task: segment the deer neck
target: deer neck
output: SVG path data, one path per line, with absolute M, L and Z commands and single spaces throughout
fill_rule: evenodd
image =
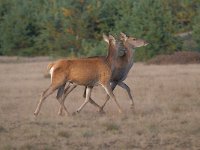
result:
M 127 52 L 127 56 L 130 62 L 130 59 L 133 59 L 134 51 L 136 50 L 129 48 L 128 48 Z
M 110 42 L 108 50 L 108 54 L 106 58 L 107 61 L 112 70 L 113 70 L 117 55 L 117 51 L 115 46 L 111 43 Z
M 126 45 L 125 48 L 127 49 L 126 56 L 128 62 L 133 61 L 133 57 L 135 50 L 136 49 L 132 48 L 127 44 L 128 45 L 124 44 Z

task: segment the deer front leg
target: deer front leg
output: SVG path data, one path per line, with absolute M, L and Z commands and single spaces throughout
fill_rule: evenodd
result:
M 119 82 L 118 85 L 127 91 L 128 95 L 130 99 L 131 108 L 134 108 L 134 103 L 133 98 L 131 94 L 130 88 L 127 86 L 129 85 L 127 85 L 123 82 Z
M 101 110 L 101 106 L 99 105 L 90 97 L 89 100 L 90 103 L 99 109 L 100 112 Z M 84 92 L 83 97 L 86 98 L 86 93 L 87 85 L 84 90 Z
M 109 84 L 105 86 L 103 86 L 108 95 L 113 99 L 118 107 L 118 110 L 121 114 L 122 112 L 122 110 L 117 100 L 116 99 L 115 95 L 113 93 L 111 88 Z
M 92 87 L 87 87 L 86 92 L 86 97 L 84 103 L 78 108 L 77 112 L 78 114 L 89 101 L 91 95 Z
M 106 104 L 110 98 L 110 97 L 107 93 L 106 99 L 104 103 L 99 110 L 99 112 L 104 112 L 104 110 L 103 110 Z M 111 82 L 111 86 L 110 84 L 111 88 L 112 92 L 115 88 L 117 84 L 116 82 Z

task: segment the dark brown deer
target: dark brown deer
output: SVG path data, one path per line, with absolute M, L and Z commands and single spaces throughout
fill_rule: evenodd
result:
M 149 44 L 146 41 L 129 36 L 129 37 L 124 34 L 125 33 L 120 33 L 120 39 L 123 43 L 123 47 L 127 50 L 124 56 L 122 57 L 117 57 L 115 68 L 112 74 L 111 81 L 111 89 L 114 90 L 116 86 L 117 85 L 118 85 L 126 90 L 128 94 L 130 99 L 131 107 L 134 108 L 134 103 L 133 98 L 131 94 L 129 86 L 123 82 L 126 79 L 129 72 L 133 65 L 134 61 L 133 56 L 134 56 L 134 52 L 135 48 L 145 46 Z M 107 95 L 105 103 L 102 105 L 101 110 L 102 112 L 103 110 L 103 109 L 109 99 L 109 96 Z
M 49 72 L 50 70 L 51 79 L 51 83 L 49 87 L 43 92 L 36 109 L 34 113 L 35 116 L 37 116 L 40 110 L 42 104 L 44 100 L 56 90 L 62 87 L 68 82 L 78 85 L 83 85 L 87 87 L 86 90 L 86 96 L 85 101 L 77 111 L 80 111 L 90 99 L 91 93 L 92 88 L 98 84 L 100 84 L 105 90 L 108 95 L 114 100 L 118 107 L 119 112 L 123 112 L 122 111 L 111 89 L 110 84 L 110 77 L 111 79 L 113 65 L 111 64 L 111 60 L 115 61 L 116 57 L 116 41 L 110 35 L 109 42 L 110 50 L 107 57 L 103 59 L 99 58 L 77 59 L 62 59 L 49 64 L 48 67 Z M 67 109 L 64 105 L 64 101 L 59 101 L 62 107 L 69 114 L 68 110 Z
M 118 48 L 117 52 L 122 54 L 121 55 L 120 57 L 118 53 L 118 57 L 113 61 L 111 59 L 112 69 L 112 74 L 110 83 L 111 85 L 111 89 L 114 90 L 116 86 L 117 85 L 118 85 L 123 88 L 128 92 L 129 97 L 131 101 L 131 106 L 134 107 L 133 97 L 132 96 L 130 90 L 130 88 L 123 82 L 126 78 L 128 73 L 133 65 L 133 61 L 134 49 L 138 47 L 145 46 L 148 44 L 146 41 L 132 37 L 127 37 L 124 33 L 120 33 L 120 40 L 116 43 L 119 45 Z M 66 97 L 76 86 L 76 85 L 71 84 L 73 85 L 67 86 L 67 87 L 64 92 L 63 100 L 63 102 Z M 107 95 L 105 103 L 101 107 L 97 104 L 90 98 L 90 102 L 94 105 L 99 108 L 100 112 L 101 110 L 102 112 L 105 105 L 109 99 L 109 96 Z M 62 107 L 60 107 L 58 114 L 61 115 L 62 113 Z M 85 97 L 86 95 L 86 88 L 83 96 Z M 98 58 L 105 59 L 105 57 L 95 57 Z

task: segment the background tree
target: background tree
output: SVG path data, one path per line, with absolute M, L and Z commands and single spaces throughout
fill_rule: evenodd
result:
M 135 56 L 137 60 L 145 60 L 160 54 L 167 54 L 172 53 L 178 50 L 188 50 L 190 44 L 185 45 L 186 41 L 195 41 L 199 44 L 199 10 L 200 0 L 186 0 L 182 1 L 176 0 L 117 0 L 108 0 L 104 1 L 100 0 L 44 0 L 0 0 L 0 55 L 12 55 L 35 56 L 39 55 L 58 56 L 72 56 L 70 55 L 81 56 L 106 55 L 106 44 L 102 40 L 102 33 L 118 35 L 122 31 L 130 35 L 147 40 L 151 44 L 145 48 L 141 48 L 137 51 Z M 176 36 L 186 32 L 192 32 L 192 36 L 189 39 Z M 197 50 L 200 48 L 194 46 L 193 50 Z
M 198 12 L 195 18 L 194 19 L 193 32 L 193 36 L 198 46 L 196 50 L 199 51 L 200 51 L 200 9 L 198 9 Z

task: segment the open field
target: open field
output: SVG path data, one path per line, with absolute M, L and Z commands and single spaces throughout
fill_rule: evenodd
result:
M 43 77 L 46 66 L 48 61 L 33 62 L 7 63 L 4 61 L 0 66 L 1 73 L 0 74 L 0 150 L 12 150 L 16 149 L 25 150 L 53 150 L 57 149 L 62 150 L 127 150 L 200 150 L 200 65 L 195 64 L 191 65 L 162 65 L 158 66 L 154 65 L 135 64 L 134 68 L 130 72 L 128 77 L 125 82 L 129 85 L 134 96 L 135 108 L 135 112 L 130 109 L 128 94 L 118 86 L 114 92 L 124 111 L 124 114 L 119 114 L 115 104 L 111 99 L 105 107 L 106 114 L 99 114 L 94 106 L 88 104 L 80 114 L 69 116 L 58 116 L 57 113 L 59 106 L 54 94 L 47 99 L 43 105 L 40 113 L 36 119 L 33 115 L 35 109 L 41 93 L 50 84 L 50 79 Z M 84 87 L 77 87 L 69 96 L 65 104 L 71 113 L 75 111 L 84 100 L 82 97 Z M 92 96 L 98 104 L 102 104 L 104 100 L 105 94 L 101 87 L 96 87 L 93 91 Z

